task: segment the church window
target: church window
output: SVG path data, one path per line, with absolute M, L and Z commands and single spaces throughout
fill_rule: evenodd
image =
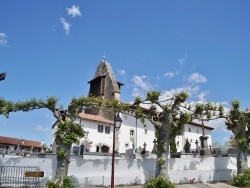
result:
M 130 136 L 134 136 L 134 130 L 130 130 Z
M 110 134 L 110 127 L 109 126 L 105 126 L 105 132 L 106 134 Z
M 197 128 L 197 134 L 199 134 L 199 130 Z
M 98 125 L 98 132 L 103 133 L 103 125 Z
M 191 128 L 189 126 L 189 132 L 191 132 Z

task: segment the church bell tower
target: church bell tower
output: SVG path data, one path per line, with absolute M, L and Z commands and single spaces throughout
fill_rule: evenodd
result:
M 105 61 L 105 57 L 103 57 L 102 61 L 101 61 L 96 70 L 94 78 L 88 82 L 90 85 L 89 95 L 103 98 L 104 99 L 111 99 L 109 100 L 115 99 L 120 101 L 121 86 L 125 85 L 123 83 L 117 82 L 110 64 L 109 62 Z M 85 110 L 85 113 L 96 115 L 98 115 L 105 118 L 110 120 L 113 121 L 114 115 L 112 112 L 104 112 L 103 110 L 97 109 L 90 109 L 90 108 Z

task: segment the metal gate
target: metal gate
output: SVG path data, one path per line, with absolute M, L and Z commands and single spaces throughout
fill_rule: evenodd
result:
M 44 172 L 40 171 L 40 169 L 39 167 L 29 166 L 0 166 L 0 187 L 39 187 L 40 183 L 40 177 L 44 177 Z

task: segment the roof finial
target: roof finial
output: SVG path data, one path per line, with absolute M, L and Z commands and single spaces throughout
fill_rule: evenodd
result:
M 104 49 L 104 54 L 102 58 L 102 62 L 105 62 L 105 51 Z

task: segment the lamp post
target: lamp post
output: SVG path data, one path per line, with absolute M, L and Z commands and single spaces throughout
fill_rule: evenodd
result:
M 113 143 L 112 158 L 112 164 L 111 179 L 111 188 L 114 188 L 114 164 L 115 148 L 115 130 L 117 130 L 117 132 L 120 128 L 122 123 L 122 119 L 120 118 L 119 113 L 115 114 L 114 115 L 114 122 L 113 137 Z

